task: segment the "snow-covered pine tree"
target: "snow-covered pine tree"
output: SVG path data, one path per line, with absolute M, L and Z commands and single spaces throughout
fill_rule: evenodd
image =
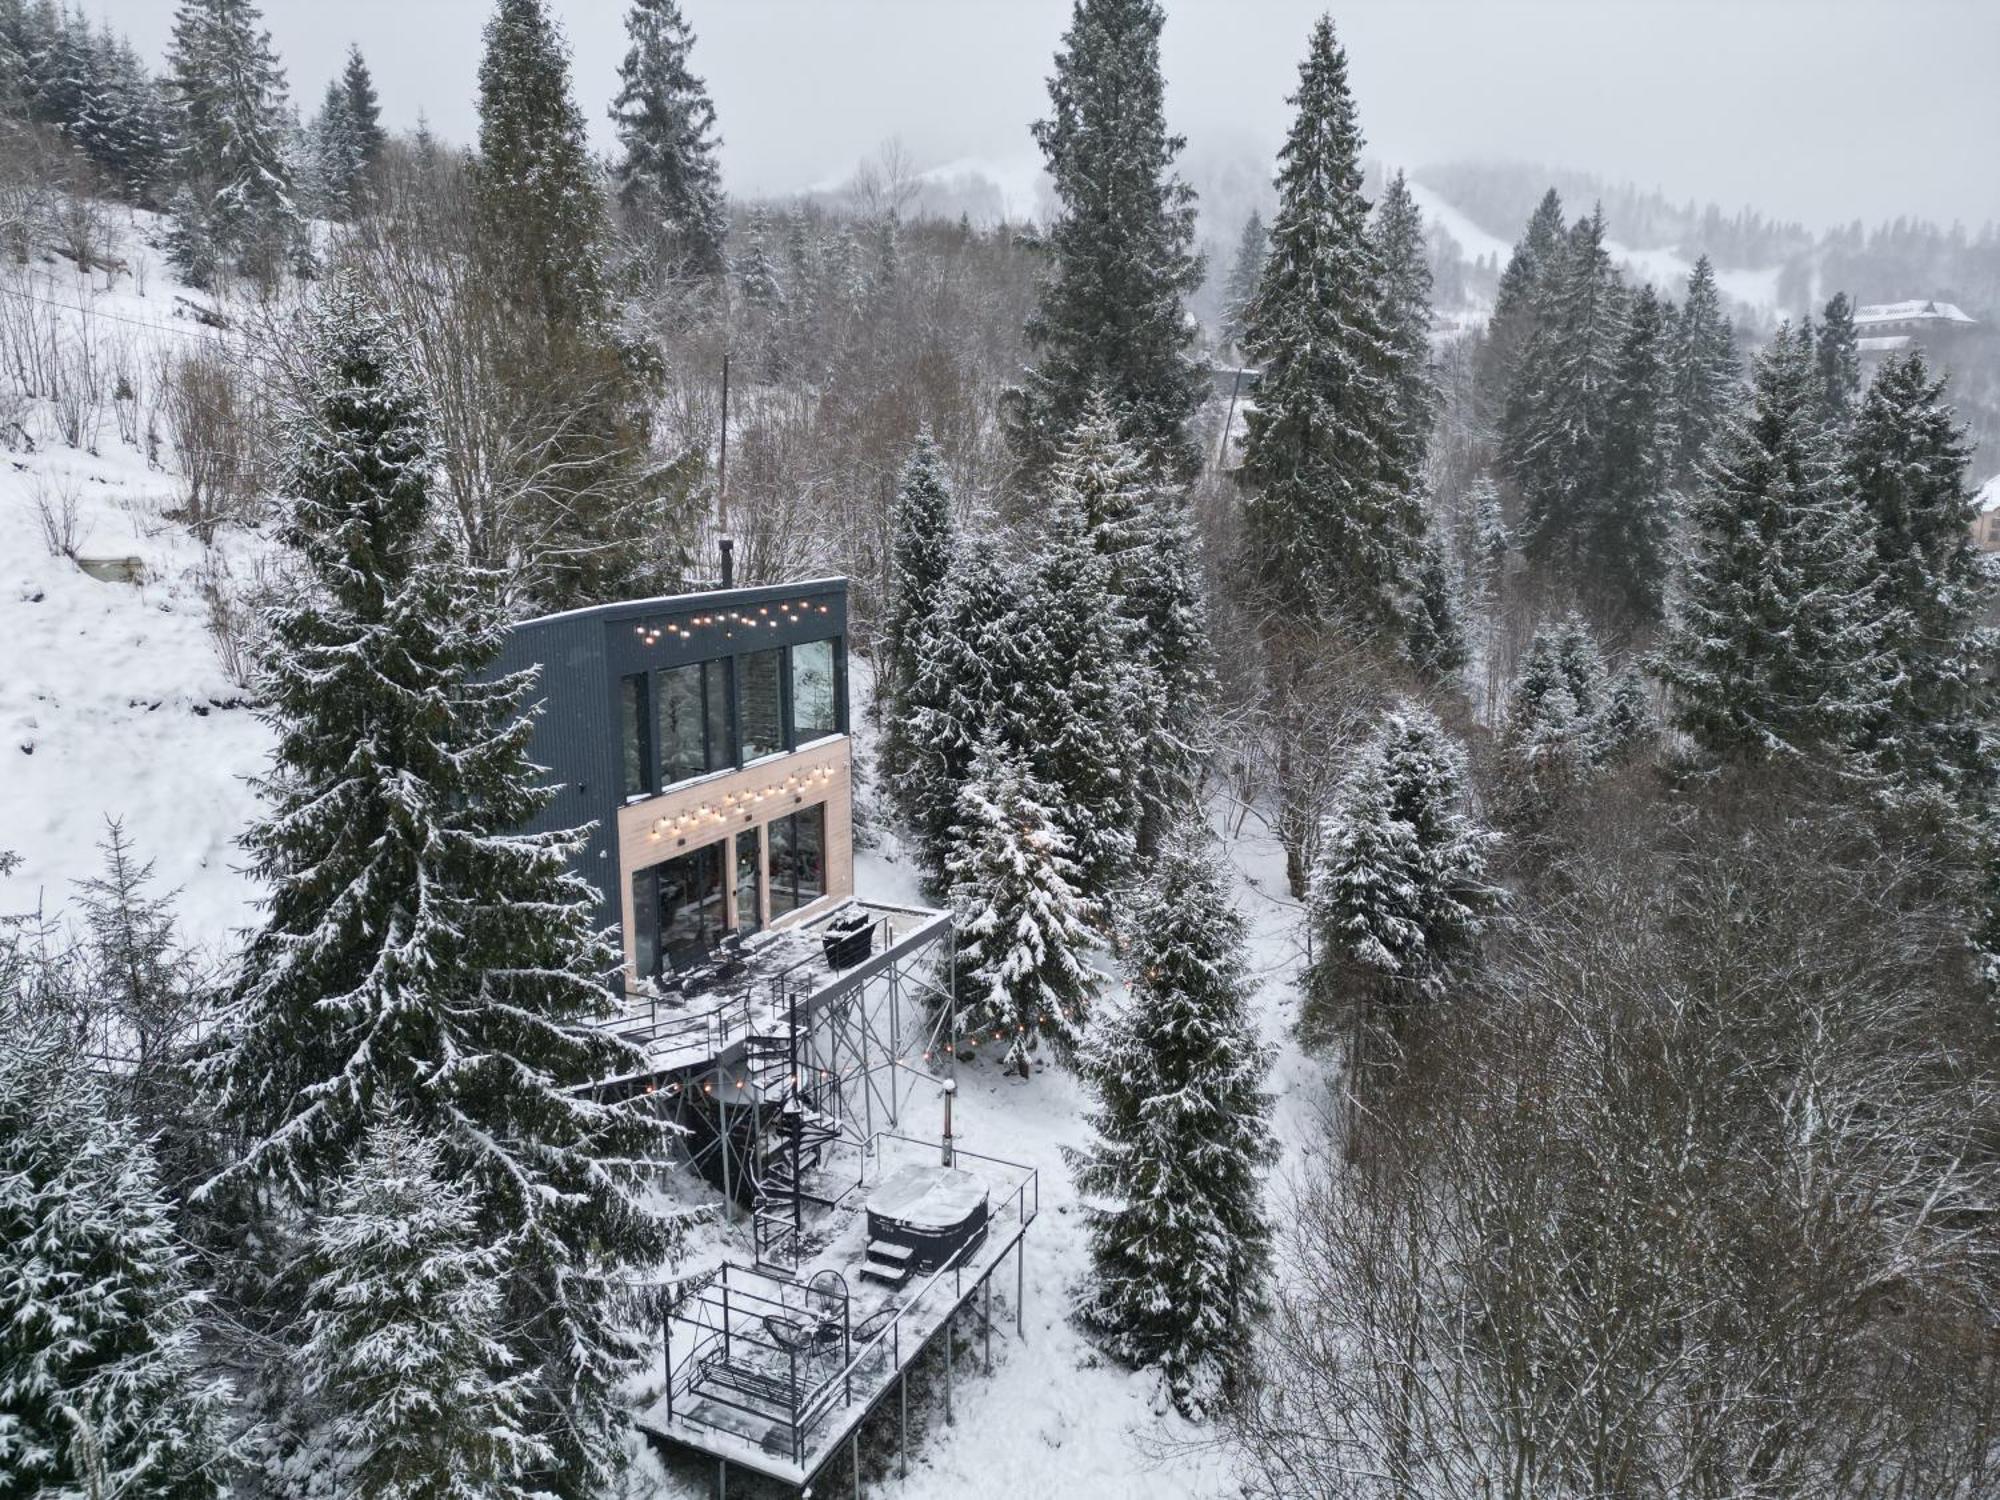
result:
M 302 1389 L 315 1402 L 318 1429 L 303 1447 L 287 1479 L 303 1494 L 317 1484 L 376 1500 L 531 1500 L 527 1475 L 548 1466 L 551 1455 L 524 1425 L 527 1374 L 501 1336 L 505 1254 L 481 1237 L 475 1193 L 449 1176 L 438 1144 L 406 1122 L 386 1114 L 372 1125 L 353 1164 L 313 1223 L 307 1253 L 314 1274 L 303 1299 Z
M 1384 312 L 1393 356 L 1393 380 L 1404 447 L 1418 471 L 1422 469 L 1436 415 L 1438 394 L 1432 368 L 1430 340 L 1432 276 L 1423 220 L 1400 169 L 1387 183 L 1369 228 L 1383 269 Z
M 1825 304 L 1815 353 L 1820 385 L 1822 406 L 1826 419 L 1837 428 L 1844 428 L 1851 420 L 1861 397 L 1861 368 L 1852 305 L 1845 292 L 1838 292 Z
M 1522 543 L 1525 553 L 1560 580 L 1575 585 L 1589 581 L 1585 544 L 1604 468 L 1606 437 L 1626 323 L 1626 293 L 1604 243 L 1602 208 L 1573 225 L 1560 260 L 1560 274 L 1550 291 L 1546 317 L 1527 346 L 1509 409 L 1518 415 L 1502 438 L 1501 460 L 1522 496 Z
M 193 959 L 178 939 L 171 895 L 152 895 L 153 861 L 140 861 L 118 820 L 109 820 L 99 847 L 103 857 L 102 873 L 77 882 L 78 901 L 84 918 L 92 989 L 120 1033 L 113 1045 L 131 1059 L 122 1079 L 132 1092 L 137 1113 L 157 1125 L 162 1102 L 156 1095 L 166 1070 L 176 1064 L 200 1017 Z
M 380 121 L 379 100 L 370 71 L 357 44 L 350 44 L 340 81 L 345 101 L 345 112 L 359 158 L 360 171 L 364 174 L 372 172 L 379 162 L 388 139 Z
M 698 275 L 718 275 L 723 268 L 726 231 L 715 130 L 716 113 L 703 80 L 691 73 L 690 58 L 695 38 L 676 0 L 634 0 L 625 22 L 630 44 L 619 69 L 620 88 L 610 108 L 624 154 L 615 167 L 616 187 L 624 207 L 653 232 L 666 234 L 673 257 Z
M 199 286 L 215 273 L 217 256 L 232 256 L 250 275 L 269 276 L 287 262 L 300 229 L 288 152 L 291 128 L 284 75 L 253 0 L 181 0 L 173 25 L 165 92 L 171 131 L 171 169 L 178 185 L 169 248 L 176 264 Z
M 1869 519 L 1842 478 L 1821 410 L 1818 374 L 1801 340 L 1783 325 L 1757 361 L 1749 411 L 1736 420 L 1690 512 L 1692 543 L 1685 591 L 1655 670 L 1671 692 L 1673 720 L 1709 755 L 1720 759 L 1787 760 L 1806 758 L 1846 765 L 1886 708 L 1890 667 L 1882 647 L 1881 601 Z
M 750 306 L 773 316 L 781 313 L 788 299 L 770 242 L 769 212 L 760 204 L 752 208 L 746 228 L 744 253 L 739 257 L 736 272 L 744 299 Z
M 1075 884 L 1078 874 L 1049 798 L 1021 755 L 989 737 L 980 744 L 959 794 L 959 814 L 947 871 L 957 936 L 955 994 L 958 1034 L 981 1047 L 1006 1043 L 1006 1065 L 1027 1077 L 1031 1055 L 1045 1039 L 1063 1059 L 1069 1057 L 1084 1035 L 1093 989 L 1080 956 L 1087 944 L 1086 905 Z
M 1308 910 L 1316 956 L 1305 977 L 1306 1002 L 1301 1024 L 1309 1031 L 1327 1035 L 1345 1010 L 1383 1005 L 1393 1016 L 1400 1008 L 1442 995 L 1474 940 L 1484 931 L 1498 894 L 1485 881 L 1486 852 L 1494 837 L 1465 811 L 1464 753 L 1426 709 L 1407 702 L 1388 713 L 1336 794 L 1309 889 Z
M 1201 285 L 1193 192 L 1171 169 L 1184 141 L 1167 130 L 1158 46 L 1165 15 L 1157 0 L 1077 0 L 1049 81 L 1050 115 L 1033 126 L 1061 207 L 1045 238 L 1050 271 L 1026 330 L 1034 362 L 1009 404 L 1009 434 L 1029 483 L 1038 482 L 1095 391 L 1107 394 L 1124 434 L 1163 478 L 1190 479 L 1202 461 L 1188 424 L 1208 392 L 1205 371 L 1188 355 L 1195 334 L 1183 304 Z
M 1253 210 L 1245 221 L 1224 287 L 1220 331 L 1221 341 L 1226 348 L 1233 348 L 1239 344 L 1246 325 L 1249 306 L 1256 293 L 1268 247 L 1268 231 L 1260 213 Z
M 1690 494 L 1702 483 L 1705 464 L 1722 437 L 1740 398 L 1741 372 L 1735 350 L 1733 329 L 1723 310 L 1711 263 L 1704 253 L 1692 269 L 1674 332 L 1669 360 L 1676 437 L 1673 483 Z
M 1489 428 L 1499 429 L 1517 380 L 1518 364 L 1541 320 L 1552 269 L 1557 262 L 1568 232 L 1559 195 L 1551 186 L 1532 215 L 1501 276 L 1485 338 L 1477 351 L 1474 375 L 1475 394 L 1481 418 Z
M 1069 1153 L 1090 1236 L 1093 1268 L 1077 1299 L 1078 1314 L 1121 1360 L 1158 1371 L 1175 1406 L 1196 1420 L 1215 1413 L 1240 1378 L 1254 1345 L 1250 1335 L 1264 1306 L 1271 1230 L 1262 1205 L 1261 1170 L 1276 1155 L 1262 1083 L 1268 1061 L 1247 1011 L 1246 928 L 1205 828 L 1189 817 L 1164 840 L 1130 923 L 1131 996 L 1119 1012 L 1103 1014 L 1088 1036 L 1081 1067 L 1097 1098 L 1089 1150 Z
M 1573 612 L 1557 622 L 1543 624 L 1532 639 L 1509 700 L 1507 716 L 1499 739 L 1505 804 L 1519 828 L 1543 824 L 1567 791 L 1584 781 L 1624 746 L 1630 702 L 1618 703 L 1619 723 L 1613 724 L 1614 700 L 1602 654 L 1582 618 Z
M 1346 58 L 1328 18 L 1315 24 L 1293 102 L 1297 113 L 1279 157 L 1278 206 L 1262 280 L 1243 341 L 1247 353 L 1263 367 L 1255 405 L 1248 411 L 1241 479 L 1248 485 L 1246 573 L 1278 609 L 1366 632 L 1400 626 L 1424 531 L 1416 459 L 1399 416 L 1398 370 L 1378 251 L 1368 230 L 1369 205 L 1362 193 L 1361 137 L 1348 84 Z
M 354 211 L 362 164 L 359 139 L 350 114 L 347 92 L 339 79 L 330 80 L 320 109 L 311 122 L 302 146 L 308 169 L 305 175 L 310 199 L 317 214 L 340 222 L 349 218 Z
M 1426 542 L 1408 608 L 1409 624 L 1403 649 L 1411 662 L 1429 681 L 1446 682 L 1467 662 L 1468 654 L 1462 607 L 1443 550 L 1433 541 Z
M 328 289 L 311 331 L 311 386 L 292 418 L 291 507 L 284 530 L 309 584 L 270 614 L 259 679 L 276 741 L 271 772 L 258 784 L 269 809 L 244 840 L 269 894 L 266 919 L 243 956 L 226 1031 L 210 1072 L 218 1117 L 241 1123 L 246 1151 L 203 1195 L 249 1180 L 310 1201 L 349 1166 L 376 1106 L 390 1103 L 437 1138 L 450 1176 L 478 1193 L 480 1238 L 504 1246 L 505 1340 L 530 1376 L 527 1426 L 555 1455 L 535 1481 L 568 1500 L 596 1495 L 622 1457 L 619 1384 L 640 1350 L 617 1308 L 619 1277 L 667 1258 L 676 1241 L 645 1201 L 648 1172 L 661 1153 L 660 1125 L 645 1113 L 595 1099 L 581 1086 L 637 1065 L 637 1054 L 592 1023 L 614 1004 L 603 984 L 616 959 L 594 927 L 595 892 L 566 868 L 580 833 L 517 833 L 550 799 L 526 753 L 531 727 L 518 708 L 529 676 L 484 677 L 505 631 L 494 578 L 443 554 L 427 526 L 430 453 L 426 408 L 395 333 L 345 277 Z
M 1026 578 L 1015 622 L 1026 664 L 1021 737 L 1010 742 L 1024 754 L 1038 784 L 1047 794 L 1077 870 L 1077 885 L 1095 918 L 1108 915 L 1107 898 L 1127 872 L 1137 846 L 1144 809 L 1140 794 L 1139 759 L 1153 724 L 1165 715 L 1158 682 L 1144 658 L 1134 659 L 1131 621 L 1121 615 L 1111 562 L 1098 551 L 1074 468 L 1059 463 L 1054 473 L 1046 532 Z
M 1611 683 L 1606 703 L 1600 715 L 1600 756 L 1607 761 L 1615 761 L 1632 755 L 1653 733 L 1652 715 L 1644 677 L 1637 664 L 1633 663 L 1621 670 Z
M 1589 593 L 1613 609 L 1627 611 L 1645 620 L 1657 620 L 1664 610 L 1674 528 L 1672 474 L 1675 441 L 1667 341 L 1670 308 L 1664 308 L 1649 285 L 1635 293 L 1617 357 L 1605 429 L 1601 475 L 1588 517 L 1582 575 Z
M 881 757 L 884 773 L 893 779 L 910 760 L 913 696 L 925 642 L 943 614 L 947 584 L 955 548 L 954 501 L 942 453 L 927 426 L 920 429 L 897 481 L 890 559 L 890 593 L 885 612 L 878 698 L 884 709 Z
M 1885 774 L 1935 784 L 1959 795 L 1990 790 L 1994 775 L 1990 733 L 1992 694 L 1984 664 L 1992 659 L 1992 639 L 1984 626 L 1994 587 L 1970 541 L 1971 503 L 1965 486 L 1970 447 L 1945 394 L 1945 378 L 1932 378 L 1921 350 L 1885 362 L 1861 399 L 1845 444 L 1845 476 L 1870 521 L 1887 650 L 1894 668 L 1885 724 L 1877 733 L 1874 756 Z
M 1020 631 L 1023 584 L 1018 572 L 1000 559 L 992 538 L 968 537 L 958 542 L 937 618 L 919 648 L 911 700 L 909 744 L 914 753 L 899 770 L 892 789 L 913 832 L 931 885 L 946 888 L 960 788 L 967 780 L 983 736 L 990 735 L 1025 752 L 1028 661 Z
M 147 1148 L 130 1125 L 113 1116 L 66 1030 L 28 1011 L 10 985 L 0 992 L 0 1496 L 10 1500 L 85 1500 L 125 1495 L 153 1500 L 217 1500 L 228 1492 L 223 1433 L 228 1389 L 201 1376 L 194 1325 L 199 1301 Z

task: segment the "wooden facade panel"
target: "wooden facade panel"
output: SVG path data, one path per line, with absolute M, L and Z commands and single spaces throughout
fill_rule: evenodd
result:
M 736 835 L 818 803 L 825 807 L 823 860 L 826 894 L 804 907 L 776 918 L 770 925 L 781 928 L 806 920 L 853 894 L 851 740 L 844 735 L 623 805 L 616 815 L 620 888 L 617 897 L 628 985 L 636 979 L 633 876 L 644 869 L 718 841 L 724 842 L 723 883 L 730 926 L 737 925 L 735 864 Z M 768 911 L 768 840 L 760 836 L 759 894 Z

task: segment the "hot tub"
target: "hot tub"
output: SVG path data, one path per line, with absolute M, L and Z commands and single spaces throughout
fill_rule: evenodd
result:
M 901 1252 L 894 1259 L 914 1271 L 934 1271 L 964 1247 L 979 1244 L 987 1231 L 990 1197 L 986 1185 L 968 1172 L 939 1165 L 911 1165 L 902 1167 L 883 1180 L 867 1200 L 866 1208 L 871 1255 L 878 1244 Z

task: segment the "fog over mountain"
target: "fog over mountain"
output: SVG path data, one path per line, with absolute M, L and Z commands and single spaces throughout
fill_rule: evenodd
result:
M 1398 1 L 1332 8 L 1352 61 L 1353 87 L 1373 154 L 1413 166 L 1474 156 L 1549 164 L 1732 209 L 1743 205 L 1815 228 L 1908 215 L 1975 226 L 2000 217 L 2000 177 L 1984 158 L 2000 132 L 2000 95 L 1991 78 L 2000 56 L 2000 6 L 1937 0 L 1764 0 L 1759 3 L 1539 0 L 1504 6 Z M 698 59 L 720 111 L 728 189 L 738 195 L 783 195 L 840 179 L 886 139 L 899 136 L 920 168 L 976 162 L 1016 201 L 1036 162 L 1026 127 L 1046 109 L 1045 76 L 1070 10 L 1066 0 L 861 0 L 833 7 L 814 0 L 688 0 Z M 1198 179 L 1261 181 L 1288 113 L 1285 101 L 1318 0 L 1171 0 L 1162 48 L 1171 123 L 1189 137 L 1188 161 Z M 485 0 L 267 0 L 265 15 L 302 107 L 316 99 L 326 80 L 313 71 L 357 41 L 374 67 L 390 124 L 413 125 L 421 111 L 443 137 L 469 141 Z M 578 91 L 601 147 L 611 143 L 603 108 L 625 40 L 616 0 L 556 0 L 573 48 Z M 172 8 L 158 0 L 101 0 L 92 9 L 155 58 L 165 49 Z

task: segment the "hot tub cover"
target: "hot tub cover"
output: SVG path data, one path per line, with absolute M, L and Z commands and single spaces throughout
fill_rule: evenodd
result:
M 883 1180 L 867 1201 L 868 1212 L 918 1229 L 946 1230 L 958 1227 L 987 1205 L 988 1188 L 969 1172 L 941 1166 L 910 1165 L 900 1168 Z

